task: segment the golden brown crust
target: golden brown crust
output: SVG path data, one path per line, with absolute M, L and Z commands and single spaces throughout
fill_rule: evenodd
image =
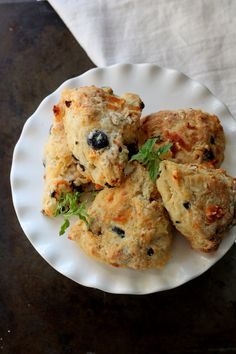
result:
M 161 198 L 151 202 L 151 195 L 156 193 L 156 188 L 154 183 L 150 179 L 144 168 L 137 164 L 133 164 L 136 168 L 121 186 L 112 188 L 106 188 L 98 193 L 92 205 L 88 211 L 90 218 L 90 223 L 89 230 L 83 222 L 79 221 L 72 227 L 69 233 L 69 238 L 74 239 L 88 255 L 114 266 L 141 269 L 161 267 L 165 264 L 169 257 L 169 250 L 171 245 L 172 235 L 172 228 L 167 214 L 162 205 Z
M 111 89 L 103 89 L 93 86 L 76 89 L 68 89 L 63 91 L 60 102 L 56 109 L 57 113 L 57 119 L 63 119 L 65 128 L 68 145 L 73 154 L 85 168 L 83 174 L 94 183 L 103 186 L 107 183 L 110 185 L 119 185 L 124 177 L 124 169 L 128 160 L 128 144 L 137 143 L 138 130 L 140 123 L 140 117 L 142 109 L 141 99 L 136 95 L 129 93 L 125 94 L 120 97 L 114 95 Z M 101 134 L 104 134 L 108 142 L 103 148 L 94 148 L 91 143 L 93 134 L 100 131 L 100 135 L 96 138 L 102 140 Z
M 71 192 L 74 187 L 88 183 L 87 179 L 82 174 L 82 169 L 70 151 L 67 144 L 63 123 L 58 117 L 58 111 L 56 111 L 54 118 L 53 124 L 50 130 L 50 134 L 44 150 L 44 162 L 45 166 L 44 179 L 43 204 L 43 213 L 48 216 L 53 217 L 55 213 L 60 195 L 63 193 Z
M 139 97 L 131 92 L 120 97 L 113 94 L 110 88 L 99 88 L 91 86 L 64 90 L 59 103 L 53 107 L 54 121 L 48 141 L 45 147 L 45 180 L 43 206 L 45 215 L 54 216 L 60 194 L 74 191 L 74 188 L 92 182 L 99 191 L 88 211 L 90 218 L 89 228 L 79 219 L 69 232 L 69 238 L 76 241 L 89 256 L 114 266 L 138 269 L 157 268 L 161 267 L 168 261 L 172 238 L 172 227 L 168 214 L 176 228 L 189 240 L 193 249 L 205 252 L 215 251 L 221 242 L 224 232 L 235 222 L 235 204 L 236 182 L 221 169 L 213 169 L 223 162 L 225 141 L 223 129 L 217 116 L 208 114 L 199 110 L 187 109 L 173 111 L 167 110 L 152 114 L 142 119 L 140 129 L 140 117 L 143 105 Z M 170 142 L 174 145 L 164 158 L 170 159 L 161 163 L 161 173 L 156 185 L 151 181 L 145 168 L 136 162 L 128 163 L 128 145 L 142 145 L 147 139 L 158 136 L 157 148 Z M 102 141 L 104 132 L 109 144 L 98 149 L 91 145 L 92 134 L 98 131 L 102 133 L 97 136 L 96 144 Z
M 233 225 L 235 216 L 235 189 L 236 183 L 234 179 L 227 175 L 223 169 L 210 169 L 200 165 L 187 165 L 179 164 L 169 161 L 163 161 L 160 166 L 161 170 L 160 176 L 156 183 L 163 200 L 164 205 L 167 210 L 174 225 L 190 242 L 193 249 L 205 252 L 211 252 L 217 249 L 223 237 L 224 231 Z
M 219 167 L 224 158 L 224 152 L 225 142 L 223 129 L 217 116 L 202 112 L 201 110 L 187 109 L 183 109 L 181 110 L 167 110 L 158 112 L 145 117 L 141 121 L 141 126 L 140 130 L 139 143 L 143 144 L 147 139 L 155 136 L 159 136 L 160 140 L 156 145 L 162 145 L 172 141 L 171 155 L 167 158 L 178 163 L 189 163 L 210 164 L 215 167 Z

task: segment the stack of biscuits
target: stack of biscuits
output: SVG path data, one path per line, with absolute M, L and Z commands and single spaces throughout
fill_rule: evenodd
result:
M 88 224 L 79 218 L 69 230 L 68 237 L 77 242 L 86 254 L 96 259 L 117 267 L 126 267 L 136 269 L 159 268 L 164 266 L 169 259 L 175 227 L 187 239 L 194 250 L 202 252 L 212 252 L 217 249 L 226 231 L 235 223 L 235 211 L 236 181 L 219 168 L 224 158 L 225 139 L 223 129 L 217 116 L 204 113 L 200 110 L 186 109 L 171 111 L 166 110 L 141 118 L 144 105 L 137 94 L 127 93 L 119 97 L 109 88 L 99 88 L 92 86 L 63 90 L 59 103 L 53 108 L 54 118 L 44 153 L 45 179 L 43 197 L 43 211 L 46 216 L 54 217 L 61 197 L 67 193 L 96 191 L 96 197 L 87 205 Z M 151 179 L 147 167 L 137 161 L 131 161 L 131 156 L 135 154 L 144 143 L 157 136 L 155 149 L 170 143 L 171 148 L 165 159 L 159 164 L 160 172 L 155 181 Z

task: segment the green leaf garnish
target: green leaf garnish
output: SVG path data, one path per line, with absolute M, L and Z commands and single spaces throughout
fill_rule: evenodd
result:
M 161 138 L 159 137 L 154 137 L 156 138 L 148 139 L 142 146 L 137 154 L 133 155 L 130 161 L 134 161 L 135 160 L 147 166 L 151 180 L 155 181 L 160 172 L 159 169 L 159 165 L 161 161 L 162 161 L 165 154 L 169 151 L 173 144 L 169 143 L 165 145 L 160 147 L 159 149 L 155 149 L 155 143 Z
M 77 192 L 72 193 L 72 192 L 64 194 L 61 194 L 57 207 L 55 214 L 55 216 L 62 215 L 64 216 L 64 222 L 61 226 L 59 234 L 60 236 L 64 234 L 66 230 L 70 225 L 69 219 L 67 219 L 71 216 L 77 216 L 82 220 L 88 225 L 89 225 L 89 216 L 86 211 L 85 204 L 80 202 L 79 199 L 81 195 L 81 193 Z
M 64 222 L 61 226 L 59 234 L 61 236 L 65 233 L 66 229 L 70 226 L 69 218 L 68 220 L 65 216 L 64 221 Z
M 160 147 L 157 151 L 158 156 L 165 154 L 168 152 L 169 152 L 170 148 L 172 147 L 173 143 L 169 143 L 165 145 Z

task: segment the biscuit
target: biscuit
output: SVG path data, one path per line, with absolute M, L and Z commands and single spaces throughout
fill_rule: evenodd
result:
M 220 166 L 224 158 L 225 139 L 223 129 L 217 116 L 202 112 L 201 110 L 187 109 L 180 110 L 167 110 L 158 112 L 145 117 L 141 121 L 139 141 L 141 145 L 148 139 L 154 137 L 159 137 L 158 146 L 165 145 L 168 141 L 173 143 L 168 159 L 180 163 L 190 163 L 207 164 L 216 167 Z
M 43 205 L 43 213 L 50 217 L 54 216 L 57 208 L 57 202 L 60 197 L 60 195 L 71 191 L 78 188 L 82 185 L 88 183 L 87 179 L 82 175 L 83 168 L 73 156 L 67 145 L 63 122 L 55 116 L 54 119 L 53 124 L 50 130 L 50 134 L 44 149 L 44 163 L 45 167 L 44 176 Z
M 83 175 L 89 179 L 94 183 L 103 186 L 107 184 L 112 186 L 120 184 L 124 175 L 124 169 L 128 160 L 129 150 L 129 145 L 137 144 L 138 131 L 140 124 L 140 117 L 143 106 L 143 104 L 138 95 L 127 93 L 120 97 L 114 95 L 111 89 L 107 88 L 99 88 L 92 86 L 90 87 L 81 87 L 77 89 L 67 89 L 63 91 L 60 102 L 55 108 L 57 115 L 63 119 L 69 148 L 75 157 L 84 167 Z
M 160 176 L 157 180 L 157 186 L 163 200 L 164 205 L 168 212 L 173 223 L 178 231 L 182 233 L 191 244 L 192 248 L 199 251 L 208 252 L 216 251 L 223 237 L 224 232 L 235 222 L 235 203 L 236 181 L 225 173 L 222 169 L 207 168 L 201 165 L 191 165 L 177 164 L 168 160 L 161 162 L 160 167 L 161 171 Z
M 98 193 L 92 205 L 88 210 L 90 221 L 89 229 L 82 221 L 78 221 L 71 229 L 69 233 L 69 238 L 76 241 L 86 254 L 96 259 L 117 267 L 125 267 L 137 269 L 156 268 L 162 267 L 168 261 L 172 237 L 172 227 L 168 215 L 163 207 L 161 199 L 157 197 L 157 190 L 155 184 L 151 181 L 146 169 L 137 163 L 133 163 L 135 168 L 123 183 L 119 186 L 111 188 L 105 188 Z

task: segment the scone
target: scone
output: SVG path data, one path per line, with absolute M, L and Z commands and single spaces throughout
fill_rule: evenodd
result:
M 235 203 L 236 181 L 225 173 L 222 169 L 207 168 L 200 165 L 191 165 L 177 164 L 168 160 L 161 162 L 160 167 L 161 171 L 160 176 L 157 180 L 157 186 L 163 200 L 164 205 L 167 210 L 174 225 L 190 242 L 193 249 L 205 252 L 215 251 L 218 247 L 223 237 L 224 231 L 230 227 L 235 222 Z
M 68 144 L 69 148 L 77 160 L 84 168 L 83 174 L 94 183 L 103 186 L 107 184 L 112 186 L 120 184 L 124 175 L 124 169 L 128 161 L 129 147 L 137 143 L 137 138 L 143 104 L 139 96 L 129 93 L 125 94 L 121 97 L 115 96 L 110 88 L 98 88 L 94 86 L 88 87 L 81 87 L 77 89 L 68 89 L 63 91 L 60 103 L 54 108 L 58 116 L 63 118 Z
M 172 237 L 172 227 L 170 221 L 161 201 L 160 195 L 158 200 L 156 185 L 151 180 L 145 168 L 138 164 L 134 163 L 135 168 L 122 185 L 111 188 L 105 188 L 98 193 L 92 205 L 88 210 L 90 221 L 89 229 L 82 221 L 78 221 L 71 229 L 69 233 L 69 238 L 77 242 L 87 255 L 117 267 L 125 267 L 137 269 L 156 268 L 162 267 L 168 261 Z
M 45 164 L 44 179 L 43 204 L 43 213 L 46 215 L 51 217 L 55 215 L 59 198 L 62 193 L 70 192 L 82 185 L 88 183 L 87 179 L 82 175 L 83 168 L 73 156 L 68 147 L 65 134 L 63 123 L 56 115 L 54 118 L 53 124 L 50 130 L 50 134 L 44 150 L 44 166 Z
M 160 146 L 169 142 L 173 143 L 168 159 L 180 163 L 194 163 L 211 165 L 215 167 L 219 167 L 224 158 L 225 139 L 223 129 L 217 116 L 202 112 L 201 110 L 187 109 L 180 110 L 167 110 L 158 112 L 145 117 L 141 121 L 140 136 L 139 138 L 141 146 L 147 139 L 154 137 L 160 137 L 156 144 Z

